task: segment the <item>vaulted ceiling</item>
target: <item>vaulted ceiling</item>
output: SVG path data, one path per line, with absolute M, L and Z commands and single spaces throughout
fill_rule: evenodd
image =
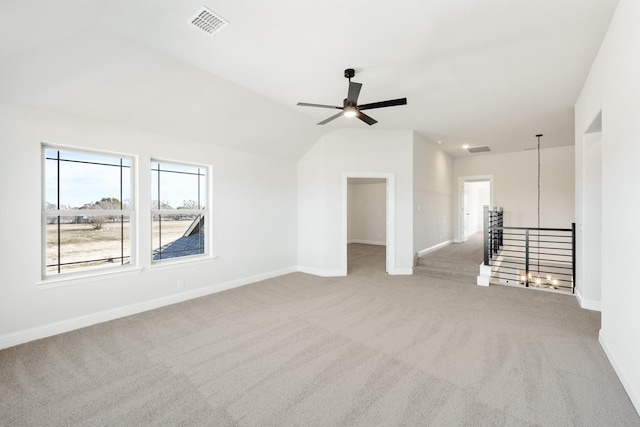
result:
M 470 156 L 460 145 L 490 145 L 492 152 L 516 151 L 535 146 L 535 134 L 544 133 L 543 145 L 548 147 L 574 144 L 573 108 L 618 0 L 321 0 L 237 0 L 0 0 L 0 100 L 82 116 L 208 143 L 212 143 L 297 160 L 323 133 L 342 128 L 369 128 L 363 121 L 341 117 L 322 127 L 315 124 L 335 113 L 331 110 L 297 107 L 297 101 L 340 105 L 348 87 L 342 70 L 355 67 L 355 81 L 362 83 L 361 103 L 407 97 L 408 105 L 367 111 L 379 122 L 371 128 L 388 129 L 413 129 L 454 156 Z M 188 24 L 189 20 L 203 4 L 231 23 L 212 38 Z

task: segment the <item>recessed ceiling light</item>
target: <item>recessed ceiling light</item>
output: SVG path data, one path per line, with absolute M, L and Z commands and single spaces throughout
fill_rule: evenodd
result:
M 461 147 L 464 149 L 468 149 L 470 146 L 469 144 L 465 144 Z
M 442 140 L 438 140 L 437 143 L 438 145 L 442 145 L 443 143 L 443 141 Z

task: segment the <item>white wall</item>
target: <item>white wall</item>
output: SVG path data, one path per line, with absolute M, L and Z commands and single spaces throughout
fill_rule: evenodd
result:
M 386 245 L 386 183 L 365 183 L 351 184 L 348 185 L 348 242 L 381 245 Z
M 297 167 L 298 221 L 298 263 L 300 267 L 308 272 L 317 272 L 320 276 L 325 269 L 325 223 L 324 219 L 325 201 L 325 150 L 323 144 L 317 143 L 299 160 Z
M 354 194 L 356 185 L 352 184 L 348 184 L 347 189 L 347 201 L 348 199 L 347 208 L 347 239 L 349 243 L 353 242 L 355 234 L 356 224 L 355 205 L 355 196 Z
M 395 211 L 395 234 L 394 249 L 395 263 L 389 271 L 392 274 L 408 274 L 412 272 L 413 258 L 413 221 L 412 217 L 413 189 L 412 153 L 413 137 L 412 131 L 395 131 L 364 129 L 346 129 L 334 131 L 324 136 L 303 157 L 298 164 L 299 266 L 302 271 L 325 276 L 346 275 L 346 267 L 344 257 L 347 236 L 342 234 L 343 224 L 347 224 L 346 207 L 342 205 L 347 199 L 342 190 L 347 188 L 345 174 L 352 173 L 376 173 L 393 174 L 395 178 L 395 203 L 392 207 Z
M 602 245 L 601 250 L 602 284 L 601 289 L 602 325 L 600 333 L 600 342 L 636 408 L 640 413 L 640 334 L 637 329 L 640 324 L 640 287 L 634 269 L 640 258 L 640 229 L 635 227 L 640 209 L 640 198 L 637 194 L 640 172 L 638 161 L 640 157 L 640 84 L 640 56 L 637 51 L 640 44 L 640 3 L 636 0 L 620 0 L 604 41 L 575 107 L 576 143 L 576 164 L 580 165 L 576 177 L 576 191 L 581 197 L 581 202 L 576 205 L 577 210 L 584 209 L 584 194 L 590 191 L 587 182 L 588 156 L 583 148 L 583 139 L 595 119 L 602 113 L 602 140 L 601 144 L 602 168 Z M 587 239 L 590 228 L 585 228 L 583 234 Z M 598 262 L 587 257 L 585 263 Z M 581 212 L 575 216 L 582 218 Z
M 473 156 L 454 159 L 454 175 L 456 179 L 467 176 L 493 176 L 493 205 L 503 207 L 505 226 L 537 227 L 537 150 L 530 150 L 503 154 Z M 541 149 L 541 219 L 540 223 L 541 227 L 569 228 L 574 220 L 574 146 Z M 461 206 L 455 210 L 460 216 Z M 532 143 L 538 143 L 532 136 Z
M 0 249 L 0 347 L 5 346 L 189 298 L 294 270 L 297 263 L 296 242 L 297 214 L 296 163 L 242 152 L 83 119 L 0 103 L 0 139 L 4 155 L 0 157 L 0 186 L 5 208 L 0 210 L 0 234 L 2 238 Z M 46 289 L 39 287 L 41 265 L 41 142 L 130 154 L 138 157 L 139 255 L 141 271 L 136 275 L 112 276 Z M 150 267 L 150 179 L 149 162 L 151 157 L 212 165 L 213 252 L 219 259 L 209 262 L 187 264 L 168 268 Z M 177 280 L 184 280 L 186 289 L 178 290 Z
M 413 155 L 414 185 L 413 200 L 414 210 L 413 214 L 414 220 L 414 252 L 423 252 L 429 249 L 451 241 L 453 237 L 453 214 L 454 198 L 453 161 L 451 157 L 442 151 L 435 145 L 427 141 L 418 134 L 414 134 Z

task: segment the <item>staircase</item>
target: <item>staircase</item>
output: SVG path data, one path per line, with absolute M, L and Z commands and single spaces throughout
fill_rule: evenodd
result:
M 468 241 L 463 243 L 454 243 L 418 258 L 418 262 L 413 271 L 414 275 L 426 276 L 476 285 L 479 272 L 479 266 L 483 261 L 483 253 L 482 232 L 469 237 Z
M 479 263 L 475 265 L 461 264 L 457 262 L 442 260 L 425 259 L 421 256 L 418 266 L 414 267 L 413 274 L 418 275 L 438 278 L 460 282 L 476 284 L 478 273 L 479 275 Z

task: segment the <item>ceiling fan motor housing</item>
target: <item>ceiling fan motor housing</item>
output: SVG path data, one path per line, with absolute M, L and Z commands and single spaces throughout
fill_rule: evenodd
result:
M 356 107 L 356 103 L 350 102 L 346 97 L 343 101 L 343 108 L 350 107 Z
M 345 69 L 344 73 L 344 77 L 349 79 L 355 76 L 355 70 L 352 68 L 347 68 L 349 69 Z

